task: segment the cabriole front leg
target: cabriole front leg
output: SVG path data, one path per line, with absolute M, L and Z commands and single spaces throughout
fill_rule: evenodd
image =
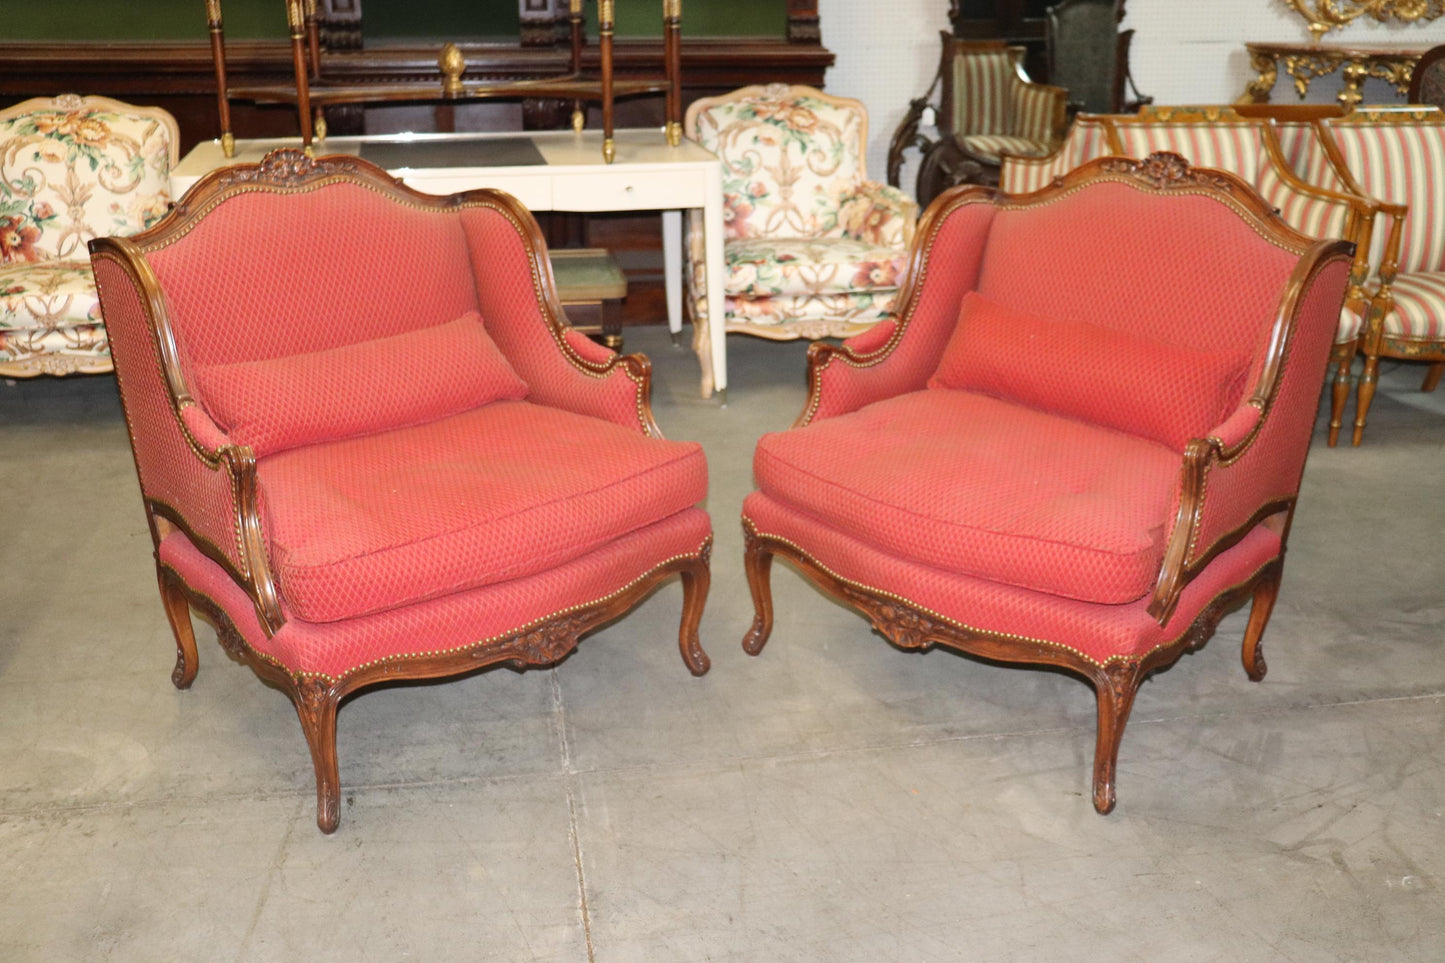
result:
M 743 648 L 749 655 L 757 655 L 761 652 L 769 637 L 773 626 L 773 610 L 770 585 L 770 572 L 773 554 L 751 529 L 745 527 L 745 569 L 755 610 L 755 618 L 743 641 Z
M 1101 814 L 1107 814 L 1114 809 L 1116 802 L 1116 777 L 1118 752 L 1124 729 L 1129 717 L 1138 687 L 1144 675 L 1140 661 L 1135 658 L 1109 661 L 1095 673 L 1093 679 L 1096 689 L 1098 719 L 1092 793 L 1095 810 Z
M 1254 586 L 1252 606 L 1242 645 L 1241 658 L 1248 677 L 1253 681 L 1261 681 L 1268 670 L 1262 648 L 1262 637 L 1271 615 L 1281 583 L 1282 571 L 1277 566 L 1273 573 L 1265 576 Z
M 292 696 L 312 757 L 316 778 L 317 800 L 317 825 L 323 833 L 332 834 L 339 825 L 339 776 L 336 743 L 336 719 L 341 693 L 337 686 L 320 679 L 311 678 L 298 680 Z
M 178 576 L 171 570 L 157 563 L 157 574 L 161 598 L 176 644 L 176 661 L 171 678 L 177 689 L 188 689 L 193 682 L 198 670 L 198 655 L 190 612 L 189 600 Z
M 711 542 L 709 542 L 702 555 L 689 566 L 680 570 L 684 599 L 679 638 L 679 645 L 683 660 L 694 676 L 703 676 L 710 669 L 710 660 L 700 645 L 699 628 L 710 585 L 710 557 Z

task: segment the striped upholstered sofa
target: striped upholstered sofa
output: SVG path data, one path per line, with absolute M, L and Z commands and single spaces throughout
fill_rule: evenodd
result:
M 1006 154 L 1029 156 L 1046 155 L 1057 148 L 1067 124 L 1067 91 L 1062 88 L 1032 82 L 1021 65 L 1025 50 L 995 41 L 963 41 L 943 32 L 941 60 L 932 85 L 923 97 L 915 99 L 892 139 L 888 163 L 889 184 L 898 185 L 905 151 L 914 146 L 922 151 L 916 194 L 920 204 L 926 204 L 946 187 L 965 182 L 997 184 L 1002 156 Z M 938 140 L 932 141 L 918 133 L 926 112 L 932 108 L 937 118 Z M 937 105 L 930 102 L 935 90 L 940 91 Z
M 1366 360 L 1359 386 L 1353 442 L 1359 444 L 1375 392 L 1380 357 L 1432 362 L 1421 387 L 1428 392 L 1436 388 L 1445 372 L 1445 115 L 1433 108 L 1409 109 L 1357 110 L 1343 117 L 1318 121 L 1323 145 L 1337 176 L 1352 190 L 1376 198 L 1389 215 L 1388 224 L 1376 227 L 1368 261 L 1374 268 L 1372 307 L 1359 347 Z

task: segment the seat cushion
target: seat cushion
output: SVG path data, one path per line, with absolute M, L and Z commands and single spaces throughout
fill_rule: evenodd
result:
M 108 343 L 100 317 L 100 309 L 90 264 L 85 261 L 43 261 L 0 264 L 0 361 L 24 360 L 50 354 L 83 356 L 104 362 L 108 357 Z
M 448 323 L 330 349 L 236 363 L 191 366 L 192 382 L 202 406 L 236 443 L 250 446 L 258 457 L 291 448 L 431 421 L 501 399 L 520 399 L 528 390 L 487 334 L 477 313 L 473 310 Z
M 1383 323 L 1386 334 L 1412 340 L 1445 341 L 1445 272 L 1423 272 L 1397 275 L 1391 289 L 1394 297 L 1394 309 L 1385 316 Z
M 502 401 L 446 419 L 374 435 L 292 449 L 258 460 L 258 470 L 269 555 L 289 613 L 308 621 L 332 621 L 359 616 L 543 571 L 699 502 L 706 496 L 706 461 L 699 445 L 646 437 L 619 425 L 523 401 Z
M 856 240 L 841 238 L 765 238 L 730 241 L 725 245 L 725 257 L 728 269 L 727 295 L 751 298 L 839 294 L 895 290 L 906 262 L 907 250 L 899 247 L 879 246 Z
M 1022 137 L 998 134 L 979 134 L 961 137 L 962 144 L 970 152 L 985 159 L 998 162 L 1003 154 L 1032 157 L 1047 155 L 1054 146 L 1045 141 L 1040 141 Z
M 1189 440 L 1203 436 L 1223 422 L 1240 401 L 1249 359 L 1235 351 L 1208 351 L 1164 343 L 1126 331 L 1079 321 L 1054 320 L 1006 307 L 971 291 L 962 299 L 959 320 L 928 387 L 972 390 L 1158 441 L 1181 452 Z
M 1121 603 L 1139 599 L 1153 587 L 1162 561 L 1169 511 L 1180 473 L 1180 456 L 1160 444 L 971 392 L 931 390 L 906 394 L 799 429 L 764 435 L 758 446 L 753 467 L 761 491 L 889 554 L 948 571 L 1090 602 Z

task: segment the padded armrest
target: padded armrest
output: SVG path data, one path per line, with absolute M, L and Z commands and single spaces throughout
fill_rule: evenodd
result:
M 149 511 L 180 527 L 199 549 L 223 565 L 254 601 L 261 624 L 272 633 L 284 623 L 278 591 L 267 560 L 256 503 L 255 459 L 249 448 L 233 446 L 218 426 L 184 393 L 173 357 L 174 350 L 165 321 L 151 314 L 161 301 L 144 296 L 142 278 L 148 278 L 150 290 L 156 290 L 154 277 L 138 253 L 123 239 L 104 238 L 92 242 L 92 261 L 98 288 L 102 291 L 117 376 L 127 390 L 123 393 L 142 492 Z M 131 349 L 142 344 L 148 349 L 138 357 Z
M 1265 518 L 1293 510 L 1319 400 L 1319 391 L 1349 276 L 1350 254 L 1342 242 L 1317 242 L 1312 256 L 1301 261 L 1282 304 L 1266 361 L 1250 399 L 1205 438 L 1192 440 L 1184 451 L 1177 511 L 1158 581 L 1148 609 L 1161 625 L 1166 623 L 1186 585 L 1218 554 L 1236 543 Z
M 915 234 L 918 205 L 899 189 L 874 181 L 861 181 L 853 192 L 842 198 L 839 205 L 840 221 L 846 237 L 882 246 L 907 246 Z
M 662 437 L 650 410 L 650 365 L 643 356 L 607 354 L 605 359 L 588 347 L 580 347 L 570 339 L 556 291 L 545 244 L 533 219 L 517 204 L 466 208 L 462 213 L 477 286 L 479 307 L 486 329 L 528 388 L 531 401 L 632 427 L 644 434 Z
M 976 285 L 983 250 L 996 209 L 989 201 L 995 196 L 991 189 L 969 186 L 950 189 L 934 201 L 921 219 L 909 253 L 908 266 L 897 298 L 897 321 L 884 323 L 840 346 L 817 342 L 809 349 L 809 397 L 796 425 L 851 412 L 875 401 L 923 388 L 935 369 L 955 325 L 962 297 Z

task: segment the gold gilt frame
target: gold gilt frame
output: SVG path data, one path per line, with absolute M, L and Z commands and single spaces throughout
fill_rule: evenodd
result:
M 1288 5 L 1308 21 L 1308 28 L 1317 44 L 1332 29 L 1343 27 L 1363 15 L 1368 15 L 1379 21 L 1428 22 L 1445 15 L 1445 0 L 1284 0 Z

